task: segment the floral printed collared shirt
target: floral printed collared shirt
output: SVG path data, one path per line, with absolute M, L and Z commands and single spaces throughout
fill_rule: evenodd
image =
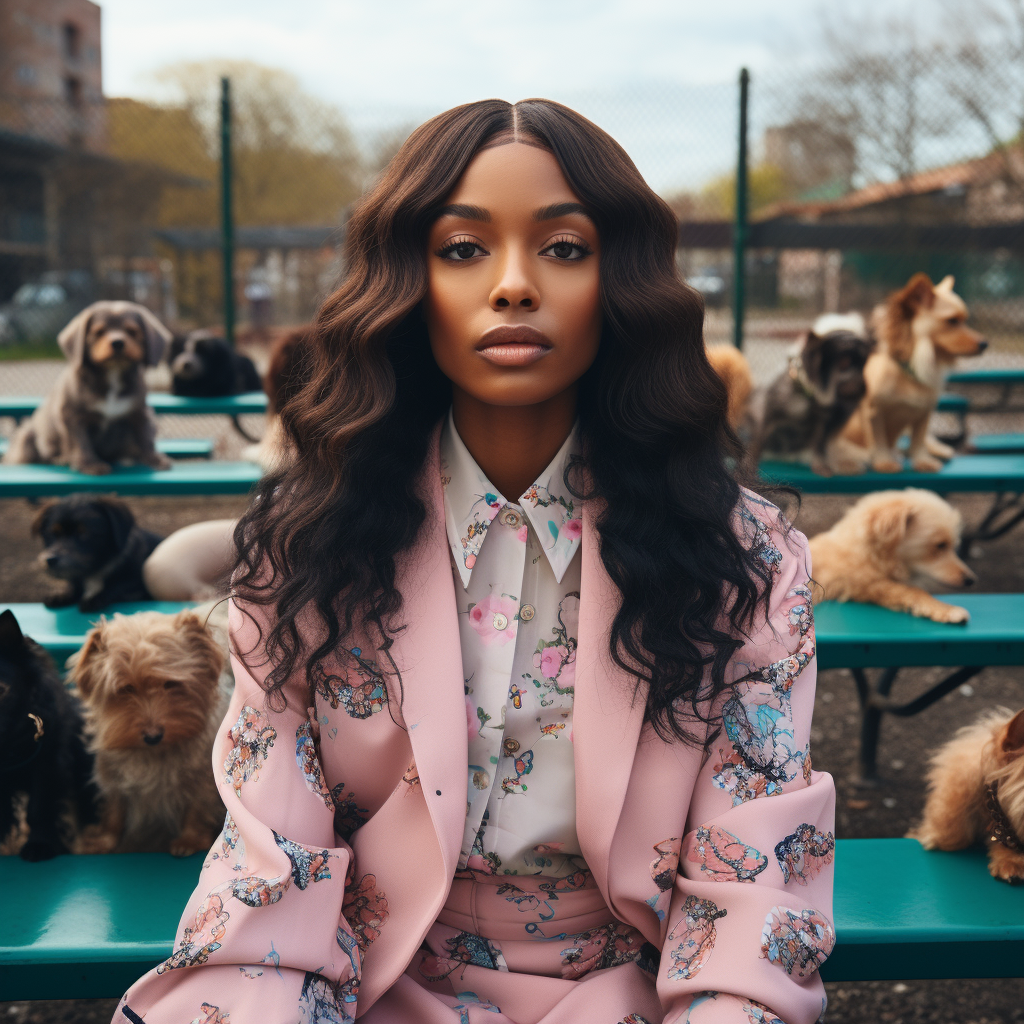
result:
M 488 480 L 458 435 L 450 412 L 439 441 L 447 533 L 452 554 L 464 671 L 469 745 L 467 816 L 459 867 L 461 873 L 569 875 L 585 867 L 576 835 L 572 717 L 581 571 L 581 508 L 564 485 L 564 471 L 577 447 L 576 429 L 535 482 L 514 502 L 507 501 Z

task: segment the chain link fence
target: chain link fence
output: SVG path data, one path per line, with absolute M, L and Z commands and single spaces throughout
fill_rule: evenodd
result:
M 218 87 L 221 74 L 232 79 L 235 259 L 233 288 L 242 338 L 269 336 L 276 327 L 306 321 L 343 272 L 338 258 L 346 212 L 415 125 L 436 112 L 426 107 L 344 109 L 308 95 L 289 73 L 246 63 L 205 62 L 168 67 L 156 75 L 166 98 L 161 102 L 104 97 L 84 79 L 65 78 L 59 96 L 26 87 L 0 96 L 0 346 L 49 341 L 77 309 L 96 298 L 126 298 L 144 303 L 177 329 L 222 323 L 224 302 L 220 220 Z M 993 343 L 987 360 L 1024 361 L 1024 20 L 996 45 L 895 45 L 875 50 L 836 45 L 811 66 L 753 72 L 750 85 L 749 246 L 746 256 L 745 350 L 760 381 L 781 367 L 786 349 L 821 311 L 866 310 L 917 271 L 956 277 L 956 287 Z M 577 108 L 616 137 L 681 218 L 679 268 L 707 298 L 709 342 L 731 340 L 738 87 L 725 83 L 705 86 L 654 85 L 552 97 Z

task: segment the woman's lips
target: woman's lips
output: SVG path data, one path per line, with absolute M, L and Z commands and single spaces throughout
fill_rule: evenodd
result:
M 544 334 L 535 328 L 525 325 L 503 326 L 492 329 L 485 333 L 476 347 L 481 356 L 496 365 L 503 366 L 523 366 L 531 364 L 542 358 L 551 350 L 552 344 Z

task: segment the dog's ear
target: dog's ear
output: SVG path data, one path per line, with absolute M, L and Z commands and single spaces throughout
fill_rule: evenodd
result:
M 207 663 L 212 677 L 218 677 L 224 668 L 225 655 L 208 628 L 195 612 L 189 609 L 185 609 L 176 614 L 175 623 L 176 631 L 183 636 L 195 652 L 199 654 Z
M 894 548 L 904 539 L 914 517 L 913 509 L 905 501 L 893 501 L 874 510 L 870 522 L 870 533 L 874 541 L 884 548 Z
M 133 528 L 136 524 L 131 510 L 122 502 L 113 498 L 104 497 L 97 499 L 96 504 L 106 516 L 110 525 L 116 547 L 120 549 L 124 547 Z
M 11 654 L 24 648 L 24 637 L 14 613 L 9 609 L 5 609 L 0 615 L 0 649 Z
M 81 697 L 87 701 L 95 690 L 97 679 L 94 662 L 97 656 L 105 650 L 104 630 L 107 620 L 101 616 L 99 622 L 90 630 L 82 647 L 67 659 L 68 678 L 74 683 Z
M 57 506 L 58 502 L 50 502 L 39 509 L 31 524 L 30 531 L 30 535 L 34 537 L 41 537 L 43 530 L 46 526 L 51 514 L 52 510 Z
M 801 360 L 805 371 L 811 382 L 821 387 L 826 386 L 823 377 L 825 346 L 825 339 L 811 331 L 806 336 L 801 353 Z
M 934 294 L 935 288 L 929 276 L 922 271 L 914 275 L 907 284 L 898 294 L 897 298 L 908 319 L 912 318 L 919 310 L 933 307 L 935 299 Z
M 935 285 L 935 291 L 941 291 L 952 292 L 955 281 L 954 276 L 950 274 L 945 276 L 939 283 Z
M 144 331 L 146 347 L 146 365 L 155 366 L 160 362 L 165 348 L 173 338 L 172 332 L 147 308 L 141 305 L 135 304 L 133 311 L 139 318 Z
M 1024 709 L 1021 709 L 1007 725 L 1002 744 L 1003 751 L 1007 752 L 1024 751 Z
M 89 322 L 93 314 L 101 304 L 93 303 L 75 316 L 61 331 L 58 335 L 58 344 L 68 360 L 76 367 L 83 365 L 85 354 L 85 343 Z

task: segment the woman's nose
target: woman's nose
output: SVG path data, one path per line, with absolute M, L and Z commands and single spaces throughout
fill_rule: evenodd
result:
M 534 309 L 539 306 L 540 298 L 539 292 L 527 267 L 527 261 L 523 256 L 516 254 L 509 254 L 501 266 L 501 272 L 490 295 L 490 304 L 493 309 L 519 308 Z

